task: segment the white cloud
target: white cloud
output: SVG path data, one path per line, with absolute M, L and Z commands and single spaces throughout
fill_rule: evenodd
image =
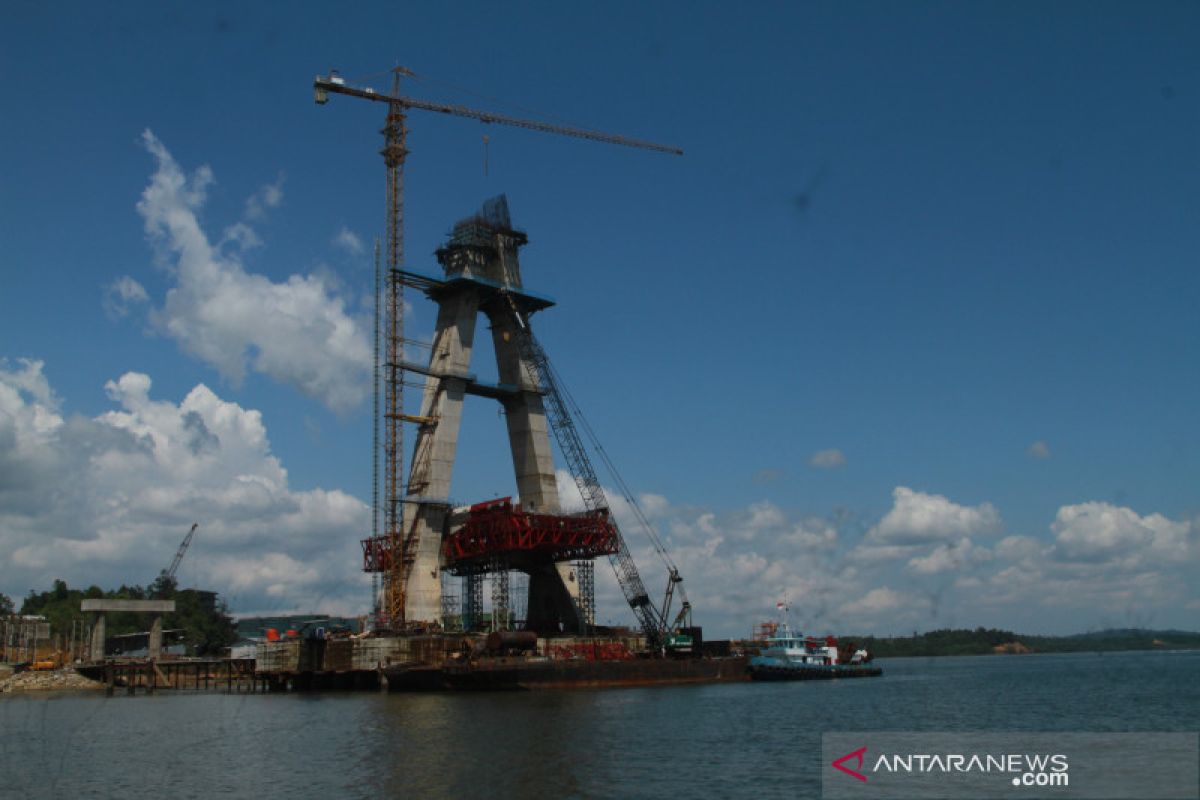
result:
M 147 583 L 166 565 L 192 521 L 202 525 L 181 570 L 184 583 L 223 591 L 237 611 L 363 611 L 368 601 L 368 578 L 361 573 L 358 541 L 370 528 L 369 508 L 339 489 L 293 490 L 282 462 L 273 454 L 264 417 L 199 385 L 178 400 L 156 397 L 149 376 L 131 371 L 105 385 L 112 408 L 94 418 L 66 417 L 39 360 L 0 362 L 0 565 L 0 590 L 16 597 L 61 577 L 73 585 Z M 699 622 L 711 637 L 746 636 L 751 624 L 771 616 L 776 600 L 789 596 L 793 620 L 810 632 L 888 633 L 948 625 L 991 625 L 1035 632 L 1154 621 L 1183 628 L 1196 602 L 1197 524 L 1101 503 L 1063 506 L 1046 536 L 1007 535 L 988 550 L 972 540 L 999 525 L 999 515 L 987 505 L 971 507 L 898 487 L 893 507 L 866 535 L 897 537 L 865 542 L 858 534 L 869 522 L 841 512 L 828 518 L 793 513 L 766 501 L 727 511 L 678 505 L 658 494 L 638 497 L 682 574 Z M 623 501 L 613 494 L 613 508 L 647 587 L 658 602 L 666 583 L 666 571 Z M 610 568 L 597 564 L 597 594 L 602 620 L 634 624 Z M 565 506 L 577 492 L 567 472 L 558 473 Z
M 810 466 L 822 469 L 836 469 L 845 466 L 847 460 L 844 454 L 838 449 L 825 449 L 817 452 L 813 454 L 809 461 Z
M 358 541 L 370 527 L 369 510 L 361 501 L 339 490 L 292 490 L 280 459 L 273 455 L 261 414 L 222 399 L 200 384 L 177 403 L 152 397 L 150 377 L 132 371 L 105 385 L 115 408 L 94 418 L 60 416 L 40 362 L 26 361 L 17 370 L 0 363 L 0 556 L 6 593 L 45 588 L 57 577 L 75 586 L 148 584 L 168 562 L 193 521 L 201 526 L 180 570 L 185 583 L 222 591 L 237 611 L 276 610 L 360 610 L 369 603 L 366 579 L 358 570 Z
M 990 560 L 992 555 L 987 549 L 974 545 L 968 538 L 964 537 L 955 542 L 939 544 L 929 555 L 911 558 L 907 566 L 912 572 L 922 575 L 932 575 L 947 572 L 958 572 Z
M 57 410 L 60 403 L 43 372 L 44 361 L 23 358 L 17 359 L 21 367 L 17 370 L 11 370 L 7 358 L 0 358 L 0 391 L 8 390 L 11 394 L 5 404 L 0 406 L 0 410 L 15 414 L 19 409 L 21 402 L 18 392 L 29 394 L 36 402 L 35 407 L 49 414 Z
M 917 596 L 894 590 L 885 586 L 870 590 L 863 597 L 843 605 L 841 612 L 851 617 L 870 618 L 877 618 L 883 613 L 927 607 L 928 601 Z
M 1051 451 L 1048 445 L 1045 441 L 1039 440 L 1034 442 L 1027 448 L 1026 453 L 1030 458 L 1041 460 L 1049 459 L 1051 456 Z
M 148 302 L 149 298 L 147 293 L 143 286 L 130 276 L 122 276 L 107 286 L 102 299 L 102 305 L 109 318 L 115 320 L 127 316 L 132 305 Z
M 1044 555 L 1047 548 L 1046 544 L 1040 540 L 1025 536 L 1014 535 L 1005 537 L 995 544 L 993 554 L 997 559 L 1008 562 L 1031 561 L 1040 558 Z
M 1115 552 L 1095 561 L 1070 560 L 1061 544 L 1046 536 L 1005 535 L 988 548 L 977 543 L 980 537 L 1003 533 L 999 512 L 988 503 L 968 507 L 937 495 L 896 487 L 892 508 L 860 537 L 855 534 L 868 525 L 848 512 L 828 517 L 797 516 L 766 500 L 723 512 L 656 501 L 655 521 L 673 559 L 679 566 L 699 621 L 714 636 L 746 636 L 751 623 L 769 617 L 776 601 L 786 594 L 791 602 L 793 620 L 806 631 L 892 634 L 916 629 L 981 625 L 1014 628 L 1022 632 L 1071 632 L 1101 625 L 1132 625 L 1158 621 L 1183 628 L 1189 625 L 1181 610 L 1196 599 L 1193 577 L 1198 567 L 1197 524 L 1173 521 L 1156 514 L 1134 518 L 1154 534 L 1139 550 Z M 614 502 L 615 512 L 648 590 L 661 594 L 665 573 L 623 505 Z M 610 569 L 597 566 L 597 596 L 602 619 L 632 624 Z M 1104 527 L 1081 507 L 1065 507 L 1056 525 L 1069 540 L 1085 529 L 1105 541 Z M 561 496 L 578 495 L 567 472 L 558 472 Z
M 1173 521 L 1160 514 L 1140 516 L 1131 509 L 1102 502 L 1090 502 L 1060 507 L 1051 528 L 1055 535 L 1055 553 L 1060 559 L 1087 562 L 1132 559 L 1129 565 L 1141 565 L 1147 560 L 1161 561 L 1186 559 L 1192 546 L 1193 531 L 1190 523 Z
M 959 505 L 940 495 L 928 494 L 900 486 L 893 490 L 893 507 L 868 534 L 867 539 L 872 542 L 897 545 L 922 544 L 952 540 L 960 537 L 991 533 L 999 529 L 1000 517 L 995 508 L 986 502 L 974 507 Z
M 239 222 L 226 227 L 217 249 L 223 251 L 230 246 L 242 251 L 246 251 L 262 246 L 262 241 L 254 230 L 247 223 Z
M 342 226 L 333 239 L 333 244 L 354 256 L 361 255 L 364 250 L 364 245 L 360 237 L 345 226 Z
M 283 197 L 283 185 L 285 176 L 281 173 L 273 184 L 264 185 L 247 199 L 245 205 L 245 217 L 252 222 L 265 218 L 267 209 L 274 209 L 281 205 Z
M 227 228 L 222 244 L 214 248 L 197 219 L 214 176 L 207 166 L 187 177 L 166 148 L 148 129 L 143 135 L 144 146 L 156 159 L 157 169 L 137 206 L 148 237 L 177 283 L 167 293 L 164 305 L 151 314 L 155 326 L 176 340 L 183 350 L 215 367 L 227 380 L 240 384 L 248 368 L 296 387 L 336 411 L 345 411 L 359 404 L 369 393 L 371 350 L 366 328 L 346 312 L 346 304 L 325 277 L 293 275 L 280 283 L 245 270 L 238 253 L 258 243 L 258 238 L 245 222 Z M 283 192 L 277 185 L 260 190 L 246 207 L 261 216 L 263 209 L 278 205 Z M 236 245 L 228 252 L 223 252 L 223 245 Z

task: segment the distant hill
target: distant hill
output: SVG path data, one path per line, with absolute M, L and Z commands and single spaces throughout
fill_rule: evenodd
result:
M 1025 635 L 1002 629 L 941 629 L 906 637 L 840 637 L 866 647 L 877 657 L 972 655 L 1003 653 L 1105 652 L 1143 650 L 1200 649 L 1200 632 L 1170 630 L 1116 629 L 1061 636 Z

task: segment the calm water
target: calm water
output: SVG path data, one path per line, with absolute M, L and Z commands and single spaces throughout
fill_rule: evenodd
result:
M 105 698 L 97 695 L 7 696 L 0 700 L 0 797 L 292 797 L 296 798 L 485 797 L 749 797 L 819 797 L 820 732 L 827 730 L 1195 731 L 1200 728 L 1200 652 L 889 660 L 882 679 L 515 694 L 441 695 L 168 695 Z

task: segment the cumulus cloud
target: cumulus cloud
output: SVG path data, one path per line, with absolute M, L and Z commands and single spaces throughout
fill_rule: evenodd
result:
M 148 302 L 149 297 L 143 286 L 130 276 L 122 276 L 106 287 L 102 299 L 102 305 L 108 317 L 114 320 L 121 319 L 128 315 L 133 305 Z
M 1190 523 L 1173 521 L 1158 513 L 1141 516 L 1128 507 L 1118 507 L 1102 501 L 1060 507 L 1051 528 L 1055 536 L 1055 554 L 1064 560 L 1091 562 L 1096 561 L 1112 562 L 1129 558 L 1139 565 L 1148 559 L 1157 560 L 1187 559 L 1192 542 L 1193 531 Z
M 364 246 L 360 237 L 345 226 L 343 225 L 333 239 L 333 244 L 353 256 L 361 255 L 364 250 Z
M 143 133 L 143 144 L 158 166 L 136 207 L 159 259 L 175 279 L 162 307 L 151 313 L 152 322 L 190 354 L 213 366 L 227 379 L 238 385 L 250 369 L 297 388 L 336 411 L 345 412 L 367 398 L 371 359 L 370 340 L 365 327 L 346 311 L 346 302 L 324 276 L 295 274 L 280 283 L 246 270 L 239 253 L 261 243 L 254 231 L 244 222 L 231 226 L 214 247 L 198 220 L 214 175 L 206 165 L 187 176 L 161 141 L 149 129 Z M 281 202 L 282 192 L 279 184 L 262 188 L 247 204 L 247 218 L 256 218 Z
M 66 416 L 40 360 L 0 361 L 0 590 L 16 597 L 61 577 L 73 585 L 147 583 L 163 568 L 193 521 L 202 525 L 181 573 L 185 583 L 222 591 L 240 613 L 296 611 L 359 612 L 369 603 L 369 580 L 359 572 L 358 541 L 370 529 L 370 511 L 362 501 L 336 488 L 294 489 L 271 446 L 263 414 L 226 400 L 201 383 L 179 398 L 156 397 L 150 376 L 130 371 L 104 386 L 111 408 L 95 417 Z M 726 510 L 680 505 L 659 494 L 641 494 L 638 501 L 682 573 L 697 619 L 712 636 L 744 636 L 786 595 L 795 622 L 809 632 L 889 633 L 954 624 L 1069 631 L 1106 623 L 1145 624 L 1148 618 L 1182 628 L 1198 601 L 1193 579 L 1200 565 L 1197 523 L 1098 502 L 1063 506 L 1041 536 L 1008 534 L 986 548 L 975 540 L 1000 528 L 999 515 L 990 505 L 963 506 L 942 496 L 896 487 L 892 508 L 875 522 L 842 512 L 824 516 L 797 513 L 765 500 Z M 666 585 L 666 569 L 627 504 L 611 491 L 612 508 L 648 589 L 657 601 Z M 596 582 L 601 621 L 634 624 L 611 569 L 599 563 Z M 557 474 L 565 508 L 579 508 L 578 493 L 568 473 Z
M 859 584 L 842 579 L 844 572 L 837 564 L 837 550 L 842 544 L 838 524 L 832 519 L 807 515 L 795 515 L 768 501 L 758 501 L 740 509 L 716 512 L 711 509 L 676 505 L 659 495 L 643 494 L 637 498 L 684 578 L 684 589 L 700 611 L 697 619 L 716 635 L 747 636 L 751 624 L 771 616 L 776 602 L 786 595 L 792 602 L 793 620 L 803 625 L 829 628 L 837 623 L 837 605 L 854 597 Z M 625 501 L 611 491 L 607 493 L 616 518 L 647 587 L 657 600 L 666 585 L 666 570 Z M 597 565 L 596 577 L 597 601 L 602 621 L 630 624 L 620 589 L 608 565 Z M 568 472 L 560 470 L 557 475 L 560 494 L 567 510 L 578 510 L 578 493 Z
M 845 466 L 846 462 L 846 458 L 842 451 L 835 449 L 827 449 L 816 452 L 812 455 L 809 461 L 810 466 L 822 469 L 836 469 Z
M 183 568 L 183 577 L 200 587 L 222 591 L 236 611 L 361 610 L 370 602 L 363 576 L 358 571 L 358 540 L 370 525 L 369 510 L 362 502 L 340 490 L 295 491 L 289 487 L 286 469 L 272 452 L 261 413 L 222 399 L 201 383 L 178 402 L 154 398 L 150 377 L 130 371 L 105 385 L 113 409 L 93 418 L 62 416 L 39 361 L 23 361 L 15 368 L 0 363 L 0 560 L 8 593 L 47 587 L 55 577 L 79 585 L 148 584 L 166 564 L 193 521 L 202 525 Z
M 900 611 L 909 612 L 925 608 L 929 604 L 926 599 L 883 586 L 871 590 L 859 599 L 845 604 L 841 611 L 849 617 L 876 619 L 882 614 Z
M 1050 459 L 1051 455 L 1051 451 L 1048 444 L 1044 441 L 1038 440 L 1029 445 L 1026 451 L 1027 456 L 1033 459 L 1040 460 Z
M 987 549 L 974 545 L 968 538 L 964 537 L 955 542 L 940 544 L 930 554 L 910 559 L 907 566 L 914 573 L 924 575 L 932 575 L 949 572 L 959 572 L 966 568 L 980 564 L 990 560 L 992 554 Z
M 1000 518 L 996 508 L 986 502 L 974 507 L 959 505 L 940 495 L 923 493 L 901 486 L 893 490 L 893 507 L 867 535 L 869 541 L 895 545 L 911 545 L 945 541 L 963 536 L 992 533 L 1000 527 Z
M 1020 627 L 1031 632 L 1080 630 L 1106 619 L 1126 622 L 1131 608 L 1148 615 L 1155 609 L 1182 609 L 1196 594 L 1185 577 L 1186 566 L 1143 560 L 1137 569 L 1127 554 L 1093 562 L 1070 558 L 1063 545 L 1051 538 L 1010 533 L 989 547 L 978 544 L 979 537 L 1003 534 L 999 512 L 988 503 L 968 507 L 940 495 L 896 487 L 891 508 L 873 524 L 844 512 L 825 517 L 796 515 L 767 500 L 725 511 L 679 506 L 656 496 L 654 508 L 656 527 L 684 578 L 699 619 L 718 635 L 745 636 L 749 622 L 768 617 L 776 602 L 786 595 L 791 602 L 793 620 L 806 630 L 887 633 L 950 625 Z M 1143 546 L 1144 554 L 1185 552 L 1196 560 L 1193 526 L 1151 515 L 1137 518 L 1138 524 L 1156 532 Z M 649 590 L 657 592 L 665 574 L 625 505 L 617 500 L 613 509 Z M 620 591 L 608 568 L 597 567 L 597 598 L 603 619 L 628 624 Z M 1104 530 L 1095 517 L 1064 506 L 1054 527 L 1070 542 L 1083 528 Z M 562 497 L 579 496 L 568 473 L 558 475 Z

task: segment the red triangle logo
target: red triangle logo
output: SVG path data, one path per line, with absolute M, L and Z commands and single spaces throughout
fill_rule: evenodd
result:
M 853 759 L 857 761 L 857 766 L 860 770 L 863 767 L 864 755 L 868 747 L 864 746 L 837 759 L 832 762 L 833 767 L 861 781 L 866 782 L 868 778 L 858 771 L 844 765 L 845 762 Z

